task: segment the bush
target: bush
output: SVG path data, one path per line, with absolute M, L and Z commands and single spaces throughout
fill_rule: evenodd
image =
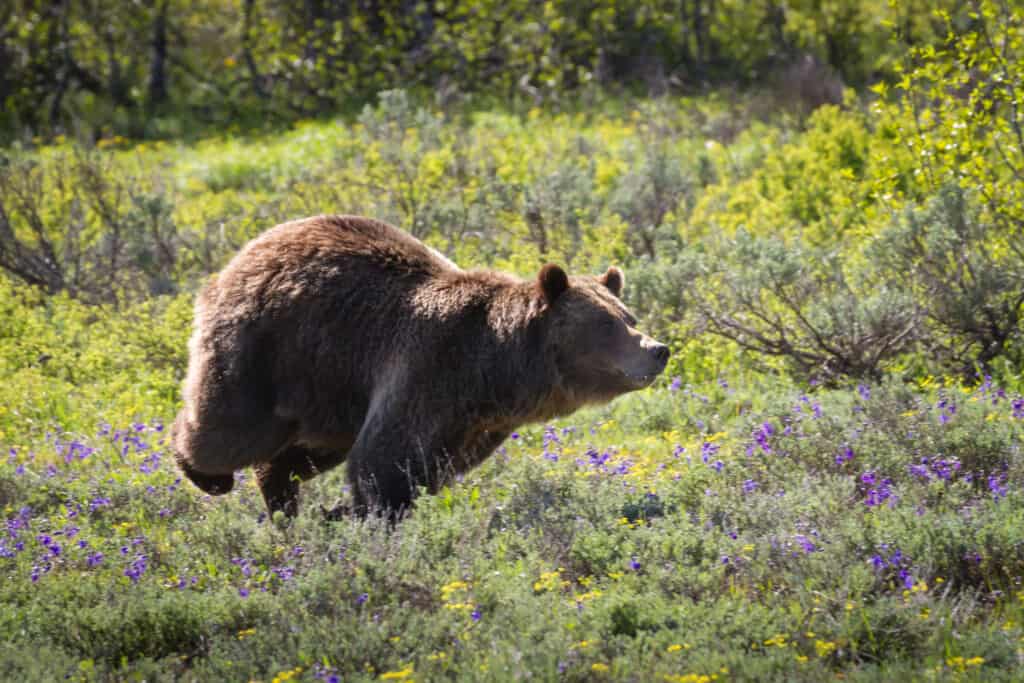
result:
M 961 188 L 946 186 L 923 207 L 908 206 L 878 238 L 871 248 L 871 257 L 883 266 L 884 278 L 890 288 L 912 293 L 927 320 L 928 332 L 925 343 L 928 354 L 940 360 L 945 367 L 974 380 L 992 372 L 997 358 L 1019 367 L 1024 360 L 1024 252 L 1014 244 L 1016 236 L 982 214 Z

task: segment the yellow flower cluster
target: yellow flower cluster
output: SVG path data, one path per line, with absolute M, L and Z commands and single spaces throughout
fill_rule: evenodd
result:
M 281 683 L 290 680 L 299 676 L 304 669 L 301 667 L 297 667 L 291 670 L 280 672 L 272 679 L 272 683 Z
M 818 658 L 824 658 L 828 656 L 836 650 L 837 646 L 835 642 L 816 639 L 815 642 L 815 648 Z
M 410 665 L 398 671 L 391 671 L 385 672 L 380 675 L 380 680 L 410 680 L 414 673 L 414 669 L 412 665 Z
M 457 594 L 470 590 L 470 584 L 464 581 L 456 580 L 441 587 L 441 597 L 445 601 L 444 608 L 451 610 L 472 610 L 477 606 L 473 603 L 464 599 L 456 600 L 451 599 Z
M 981 657 L 965 658 L 961 656 L 951 657 L 946 659 L 947 666 L 959 672 L 965 672 L 968 668 L 979 667 L 984 664 L 985 659 Z
M 569 582 L 561 579 L 561 575 L 564 571 L 564 568 L 559 568 L 554 571 L 542 573 L 537 581 L 533 585 L 534 591 L 538 593 L 555 590 L 561 588 L 569 587 Z

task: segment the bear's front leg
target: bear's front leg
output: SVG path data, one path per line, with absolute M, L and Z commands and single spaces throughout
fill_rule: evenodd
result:
M 294 517 L 298 510 L 299 483 L 336 466 L 345 460 L 346 452 L 339 450 L 314 449 L 296 445 L 283 449 L 272 461 L 255 465 L 255 471 L 259 488 L 271 516 L 280 509 L 287 517 Z
M 401 427 L 387 428 L 382 424 L 376 429 L 363 431 L 349 455 L 348 464 L 348 475 L 353 495 L 352 512 L 361 517 L 373 512 L 383 512 L 393 523 L 408 511 L 419 487 L 423 486 L 433 493 L 452 475 L 452 459 L 443 439 L 423 434 L 409 435 Z

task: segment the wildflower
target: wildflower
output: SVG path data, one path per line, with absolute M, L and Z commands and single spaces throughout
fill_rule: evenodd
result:
M 146 555 L 142 554 L 138 554 L 124 571 L 123 574 L 129 578 L 134 583 L 138 583 L 148 566 L 148 560 Z
M 479 608 L 475 608 L 471 613 L 471 618 L 473 622 L 478 622 L 482 619 L 482 614 Z
M 679 376 L 674 376 L 671 381 L 669 387 L 669 391 L 673 393 L 678 392 L 682 385 L 682 378 Z
M 946 424 L 953 418 L 957 411 L 957 406 L 954 400 L 947 398 L 941 398 L 936 405 L 940 412 L 939 421 L 942 424 Z
M 862 474 L 860 478 L 862 483 L 870 487 L 866 493 L 864 501 L 868 507 L 874 507 L 880 505 L 889 499 L 891 506 L 895 501 L 891 489 L 892 481 L 889 477 L 878 481 L 877 476 L 874 472 L 869 471 Z
M 931 478 L 927 464 L 927 458 L 922 458 L 922 464 L 912 465 L 909 466 L 910 474 L 919 478 L 927 482 Z
M 630 569 L 634 571 L 638 571 L 641 569 L 642 565 L 637 559 L 635 555 L 631 557 L 630 565 Z
M 1018 398 L 1013 400 L 1011 404 L 1013 417 L 1016 419 L 1024 419 L 1024 398 Z
M 368 593 L 362 593 L 355 599 L 356 605 L 363 605 L 368 599 Z
M 798 544 L 801 546 L 805 553 L 812 553 L 817 549 L 816 546 L 810 539 L 803 535 L 798 534 L 795 538 Z
M 753 438 L 755 442 L 764 453 L 772 453 L 769 441 L 775 432 L 775 428 L 770 422 L 766 421 L 753 431 Z
M 869 401 L 871 393 L 869 387 L 864 384 L 858 384 L 857 391 L 860 397 L 864 401 Z
M 750 479 L 748 479 L 743 482 L 742 488 L 744 493 L 748 494 L 756 491 L 759 485 L 757 481 Z
M 840 466 L 849 461 L 853 460 L 854 456 L 854 452 L 851 446 L 846 445 L 841 453 L 840 453 L 835 456 L 835 460 L 836 464 Z
M 1005 483 L 1005 475 L 997 475 L 993 474 L 988 477 L 988 487 L 993 496 L 993 500 L 997 501 L 1007 496 L 1008 488 Z
M 383 680 L 403 680 L 409 678 L 413 675 L 414 671 L 413 667 L 411 665 L 398 671 L 389 671 L 381 674 L 380 679 Z
M 705 441 L 701 448 L 701 456 L 702 460 L 705 464 L 709 463 L 711 457 L 715 455 L 720 450 L 720 446 L 709 441 Z

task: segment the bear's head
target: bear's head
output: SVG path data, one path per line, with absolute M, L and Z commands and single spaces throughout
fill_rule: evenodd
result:
M 620 299 L 624 284 L 624 275 L 618 268 L 612 267 L 600 276 L 569 277 L 561 267 L 548 263 L 538 274 L 537 287 L 545 305 L 543 316 L 546 322 L 546 345 L 558 372 L 558 387 L 576 404 L 608 401 L 616 396 L 649 386 L 664 369 L 669 357 L 669 349 L 636 329 L 637 321 Z

